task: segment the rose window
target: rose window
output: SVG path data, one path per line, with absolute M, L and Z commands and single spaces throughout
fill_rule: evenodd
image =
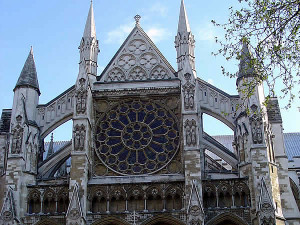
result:
M 159 104 L 148 100 L 142 101 L 125 101 L 112 107 L 97 121 L 95 138 L 96 148 L 96 152 L 100 160 L 108 167 L 114 171 L 121 174 L 146 174 L 153 173 L 163 168 L 170 162 L 177 152 L 179 145 L 179 130 L 177 120 L 174 114 Z

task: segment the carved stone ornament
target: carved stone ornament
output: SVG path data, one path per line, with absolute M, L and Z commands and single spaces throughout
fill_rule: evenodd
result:
M 260 224 L 266 224 L 271 225 L 275 224 L 275 208 L 273 204 L 273 201 L 269 193 L 264 179 L 261 179 L 260 191 L 259 202 L 258 204 L 259 208 L 259 214 Z
M 191 74 L 189 73 L 187 73 L 184 75 L 187 82 L 183 85 L 184 103 L 184 108 L 187 110 L 193 110 L 194 108 L 194 101 L 195 89 L 195 85 L 191 83 Z
M 83 151 L 84 149 L 85 140 L 86 132 L 85 127 L 82 123 L 82 125 L 76 125 L 73 132 L 74 134 L 74 150 L 77 151 Z
M 3 221 L 6 222 L 12 221 L 14 217 L 14 214 L 15 210 L 14 205 L 13 192 L 11 188 L 9 188 L 3 203 L 3 206 L 0 215 L 0 220 L 1 222 L 1 217 Z M 5 224 L 7 223 L 3 223 Z
M 196 126 L 197 128 L 196 123 L 196 121 L 194 119 L 190 120 L 187 119 L 185 122 L 185 126 L 184 124 L 185 129 L 186 143 L 188 146 L 195 146 L 197 143 Z
M 80 213 L 78 209 L 74 209 L 70 210 L 69 216 L 72 220 L 76 220 L 80 217 Z
M 263 142 L 262 124 L 262 120 L 261 117 L 260 117 L 255 114 L 250 117 L 250 122 L 252 135 L 252 139 L 254 144 L 262 144 Z
M 12 131 L 12 137 L 13 135 L 12 144 L 11 153 L 14 154 L 20 154 L 22 150 L 23 134 L 23 129 L 20 125 L 19 123 Z
M 201 210 L 199 206 L 195 205 L 194 205 L 190 207 L 190 214 L 193 216 L 197 216 L 201 214 Z
M 85 113 L 86 109 L 87 92 L 87 90 L 85 88 L 85 81 L 87 81 L 83 78 L 82 77 L 79 81 L 79 87 L 75 94 L 76 98 L 76 112 L 79 113 Z
M 72 195 L 71 200 L 68 207 L 67 214 L 66 212 L 66 217 L 70 220 L 74 221 L 79 222 L 82 216 L 83 216 L 82 211 L 82 210 L 79 197 L 79 188 L 77 183 L 75 183 L 74 188 Z M 73 223 L 66 223 L 69 225 Z

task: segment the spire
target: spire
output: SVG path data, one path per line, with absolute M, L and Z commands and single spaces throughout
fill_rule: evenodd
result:
M 53 147 L 53 132 L 51 135 L 51 138 L 48 150 L 47 155 L 47 157 L 45 158 L 49 158 L 54 152 Z
M 14 90 L 18 87 L 26 86 L 27 87 L 31 87 L 37 90 L 37 91 L 40 95 L 39 85 L 38 82 L 36 69 L 33 52 L 33 48 L 31 46 L 31 49 L 26 61 L 24 65 L 18 80 L 14 89 Z
M 249 46 L 248 42 L 244 41 L 243 42 L 243 46 L 242 46 L 240 62 L 239 69 L 238 78 L 248 75 L 254 75 L 255 73 L 255 71 L 251 61 L 252 60 L 252 56 L 250 50 L 249 51 Z
M 93 6 L 93 2 L 91 1 L 90 7 L 86 23 L 84 32 L 83 36 L 84 38 L 89 37 L 96 37 L 96 30 L 94 18 Z
M 180 11 L 178 27 L 178 32 L 189 32 L 191 31 L 190 26 L 189 24 L 187 15 L 184 3 L 184 0 L 181 0 L 181 4 Z

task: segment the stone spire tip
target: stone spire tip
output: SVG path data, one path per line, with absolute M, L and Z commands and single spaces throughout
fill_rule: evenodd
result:
M 178 28 L 178 32 L 189 32 L 191 31 L 187 15 L 185 7 L 184 0 L 181 0 L 180 12 L 179 19 Z
M 90 7 L 84 31 L 83 37 L 96 37 L 96 30 L 94 17 L 93 6 L 93 1 L 91 0 Z

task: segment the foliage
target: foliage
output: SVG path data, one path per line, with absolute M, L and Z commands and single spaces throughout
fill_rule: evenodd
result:
M 286 107 L 290 107 L 292 102 L 298 93 L 296 85 L 300 85 L 300 56 L 299 52 L 300 46 L 300 0 L 239 0 L 239 9 L 229 7 L 230 15 L 227 23 L 220 24 L 213 20 L 212 23 L 225 29 L 225 38 L 222 40 L 216 37 L 216 42 L 220 44 L 221 48 L 213 55 L 222 55 L 228 60 L 234 59 L 241 60 L 243 56 L 241 51 L 243 44 L 247 43 L 253 56 L 248 63 L 248 67 L 254 68 L 256 76 L 252 82 L 243 85 L 249 87 L 245 89 L 250 91 L 246 95 L 251 96 L 252 87 L 265 81 L 269 87 L 270 95 L 275 95 L 275 90 L 274 88 L 275 82 L 280 80 L 281 93 L 276 93 L 279 97 L 287 97 L 288 101 Z M 229 72 L 222 66 L 223 73 L 231 77 L 237 76 L 239 74 Z

